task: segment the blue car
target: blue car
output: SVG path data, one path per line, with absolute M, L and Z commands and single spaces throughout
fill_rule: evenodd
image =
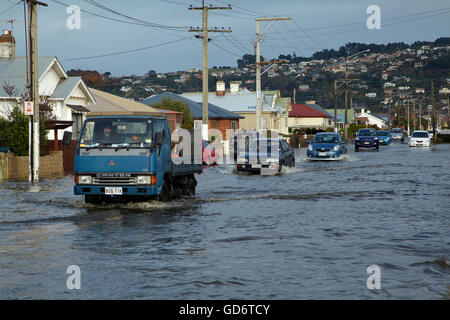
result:
M 390 144 L 392 142 L 392 138 L 391 134 L 387 131 L 378 131 L 376 132 L 379 142 L 379 144 L 386 145 Z
M 375 148 L 378 152 L 379 148 L 379 140 L 377 136 L 376 130 L 368 128 L 369 129 L 359 129 L 356 136 L 355 141 L 355 152 L 358 152 L 360 148 Z
M 317 133 L 313 138 L 311 142 L 308 147 L 307 154 L 307 160 L 338 160 L 342 159 L 342 155 L 347 153 L 347 147 L 344 140 L 341 138 L 340 134 L 336 133 L 322 132 L 324 133 Z

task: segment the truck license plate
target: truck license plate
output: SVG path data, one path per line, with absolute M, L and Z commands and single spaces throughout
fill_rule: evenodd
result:
M 105 194 L 108 195 L 122 195 L 122 188 L 120 187 L 105 187 Z

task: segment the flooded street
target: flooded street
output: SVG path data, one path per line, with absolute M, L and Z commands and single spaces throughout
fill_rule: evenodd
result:
M 406 143 L 380 147 L 380 152 L 368 151 L 355 153 L 352 145 L 344 162 L 306 162 L 306 149 L 297 150 L 296 168 L 289 168 L 280 176 L 262 176 L 236 173 L 230 166 L 207 167 L 198 177 L 197 195 L 193 198 L 181 198 L 168 203 L 154 201 L 143 203 L 86 205 L 82 197 L 73 195 L 73 177 L 42 181 L 37 187 L 30 187 L 30 183 L 0 182 L 0 299 L 450 299 L 450 145 L 440 145 L 429 148 L 409 148 Z M 66 268 L 76 264 L 81 269 L 81 290 L 68 290 Z M 366 284 L 369 275 L 366 268 L 376 264 L 381 270 L 381 289 L 369 290 Z

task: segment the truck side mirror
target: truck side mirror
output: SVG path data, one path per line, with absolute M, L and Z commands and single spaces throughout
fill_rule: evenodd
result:
M 163 134 L 162 132 L 156 132 L 155 135 L 155 144 L 158 145 L 162 145 L 164 143 Z

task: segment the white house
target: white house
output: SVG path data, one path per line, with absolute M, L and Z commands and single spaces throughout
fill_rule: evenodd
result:
M 381 129 L 385 127 L 386 127 L 386 122 L 382 119 L 372 114 L 367 110 L 361 109 L 361 112 L 355 114 L 355 120 L 359 122 L 363 122 L 368 125 L 375 125 L 379 128 Z
M 55 56 L 38 57 L 39 89 L 39 93 L 41 100 L 47 100 L 53 108 L 53 113 L 59 121 L 72 121 L 74 125 L 64 130 L 73 132 L 73 140 L 77 137 L 83 120 L 91 105 L 95 104 L 95 100 L 81 77 L 69 77 L 58 60 Z M 26 65 L 26 57 L 20 57 L 15 55 L 15 40 L 10 31 L 4 31 L 0 38 L 0 116 L 5 117 L 14 106 L 21 106 L 23 102 L 23 98 L 27 95 L 28 91 L 26 87 L 27 80 Z M 54 134 L 51 129 L 48 136 L 49 141 L 54 139 Z M 61 140 L 63 136 L 61 129 L 58 133 L 58 139 Z

